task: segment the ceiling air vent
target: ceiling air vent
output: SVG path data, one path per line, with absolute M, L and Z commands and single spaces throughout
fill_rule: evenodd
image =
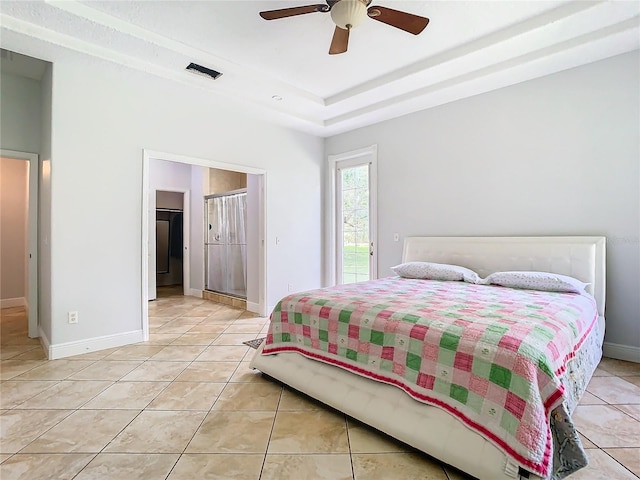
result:
M 222 75 L 222 73 L 208 68 L 194 63 L 190 63 L 185 69 L 193 73 L 201 75 L 215 80 Z

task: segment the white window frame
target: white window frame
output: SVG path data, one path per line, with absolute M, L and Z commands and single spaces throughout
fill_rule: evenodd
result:
M 327 247 L 327 261 L 325 267 L 325 286 L 332 286 L 337 284 L 337 273 L 341 259 L 337 259 L 338 242 L 336 225 L 337 217 L 337 201 L 338 169 L 351 167 L 367 163 L 370 164 L 369 176 L 370 226 L 370 240 L 373 245 L 373 254 L 371 260 L 370 279 L 377 279 L 378 244 L 377 237 L 377 144 L 364 148 L 339 154 L 329 155 L 328 160 L 329 165 L 327 205 L 328 219 L 326 243 Z

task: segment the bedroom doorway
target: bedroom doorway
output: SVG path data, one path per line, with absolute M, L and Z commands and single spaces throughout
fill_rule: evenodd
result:
M 377 278 L 376 203 L 376 146 L 360 150 L 330 157 L 332 176 L 333 206 L 330 210 L 334 213 L 333 224 L 333 237 L 332 242 L 335 247 L 334 262 L 335 268 L 333 284 L 348 284 Z
M 2 164 L 0 176 L 3 184 L 1 189 L 2 197 L 0 204 L 3 208 L 1 235 L 3 269 L 2 270 L 0 307 L 20 309 L 26 314 L 28 335 L 31 339 L 39 337 L 38 304 L 38 204 L 39 160 L 38 154 L 1 149 L 0 154 Z M 7 315 L 8 310 L 3 313 L 3 317 Z

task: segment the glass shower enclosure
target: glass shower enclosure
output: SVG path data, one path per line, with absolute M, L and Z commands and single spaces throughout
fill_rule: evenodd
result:
M 206 233 L 205 246 L 205 288 L 211 291 L 241 298 L 246 300 L 246 225 L 247 221 L 246 204 L 246 188 L 220 194 L 209 195 L 205 197 L 205 216 L 206 222 L 205 229 Z

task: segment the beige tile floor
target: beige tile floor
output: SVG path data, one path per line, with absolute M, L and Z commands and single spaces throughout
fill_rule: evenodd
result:
M 253 351 L 241 342 L 264 335 L 267 321 L 244 311 L 200 299 L 170 295 L 150 303 L 150 342 L 47 362 L 38 341 L 26 338 L 26 320 L 22 309 L 2 309 L 0 360 L 0 476 L 1 480 L 75 479 L 79 480 L 234 479 L 250 480 L 325 479 L 457 480 L 469 478 L 455 470 L 269 380 L 247 368 Z M 574 475 L 575 480 L 627 480 L 640 476 L 640 365 L 604 358 L 574 416 L 590 458 L 590 466 Z

